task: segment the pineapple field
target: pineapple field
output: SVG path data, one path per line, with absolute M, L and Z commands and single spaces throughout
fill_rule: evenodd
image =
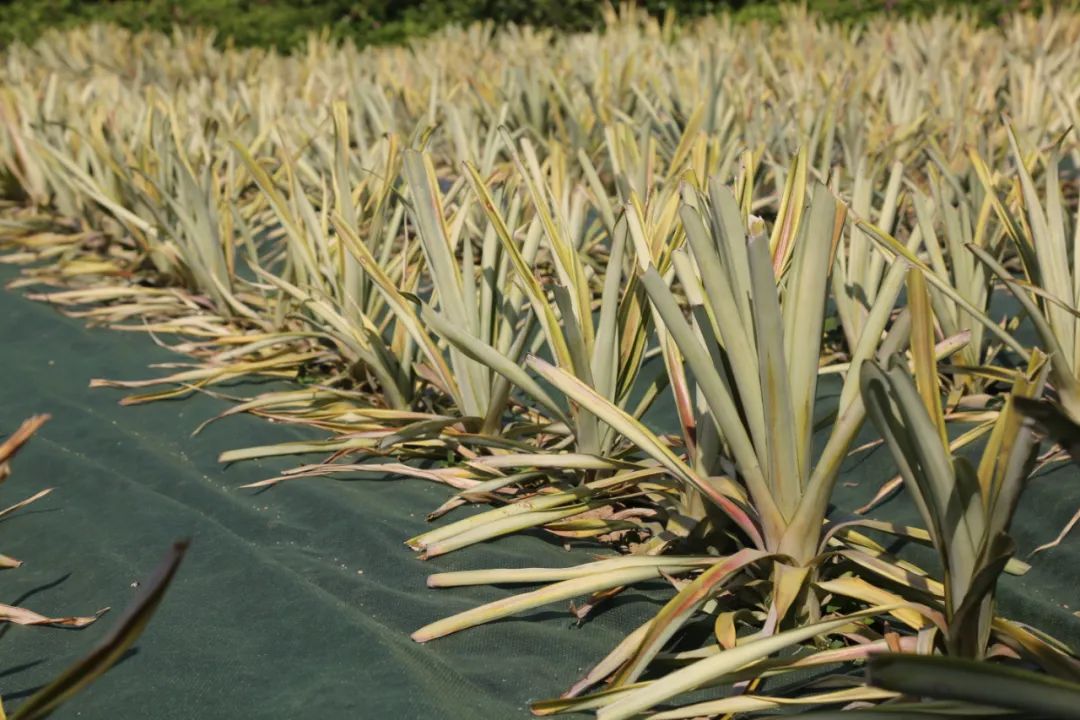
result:
M 0 248 L 5 427 L 35 416 L 0 449 L 0 467 L 32 435 L 9 480 L 27 495 L 3 530 L 7 623 L 84 629 L 10 628 L 0 690 L 10 717 L 514 717 L 568 715 L 610 720 L 801 716 L 817 718 L 1080 718 L 1077 522 L 1080 516 L 1080 63 L 1080 10 L 1048 8 L 988 25 L 962 13 L 839 24 L 787 7 L 779 23 L 652 16 L 630 5 L 605 9 L 602 27 L 580 33 L 493 23 L 450 27 L 404 44 L 362 47 L 317 33 L 289 52 L 222 44 L 211 31 L 133 32 L 104 24 L 62 29 L 0 50 Z

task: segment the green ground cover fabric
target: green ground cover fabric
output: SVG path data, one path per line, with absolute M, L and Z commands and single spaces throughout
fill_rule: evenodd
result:
M 430 572 L 455 569 L 575 564 L 589 560 L 595 549 L 583 546 L 570 552 L 538 535 L 507 538 L 423 563 L 401 544 L 425 526 L 424 514 L 448 495 L 448 489 L 417 480 L 299 480 L 259 494 L 235 486 L 273 475 L 296 459 L 221 467 L 215 460 L 221 450 L 299 437 L 301 431 L 250 417 L 229 418 L 192 439 L 194 426 L 227 406 L 206 396 L 135 407 L 118 407 L 119 391 L 88 389 L 90 377 L 141 378 L 155 374 L 148 364 L 183 360 L 141 334 L 90 329 L 47 306 L 0 291 L 0 431 L 7 433 L 36 411 L 54 416 L 13 462 L 14 474 L 0 489 L 5 506 L 50 485 L 58 490 L 27 510 L 0 522 L 0 551 L 26 561 L 24 567 L 0 573 L 2 600 L 49 614 L 84 614 L 111 605 L 115 611 L 84 631 L 9 626 L 0 638 L 0 692 L 9 708 L 90 648 L 136 593 L 131 584 L 149 573 L 174 538 L 191 535 L 194 544 L 162 607 L 132 654 L 54 717 L 59 718 L 527 718 L 527 700 L 557 695 L 658 606 L 642 592 L 631 592 L 578 629 L 563 606 L 460 633 L 421 647 L 407 635 L 427 622 L 510 593 L 507 588 L 426 589 L 423 581 Z M 1076 591 L 1080 543 L 1079 531 L 1057 548 L 1039 555 L 1026 578 L 1006 577 L 1001 585 L 1002 612 L 1080 645 L 1080 596 Z M 1080 504 L 1080 473 L 1063 464 L 1033 480 L 1014 530 L 1022 554 L 1053 537 Z M 838 503 L 850 508 L 867 499 L 893 470 L 885 452 L 879 449 L 852 460 L 838 487 Z M 914 522 L 912 509 L 901 496 L 878 512 L 878 516 Z M 258 389 L 248 384 L 230 390 L 250 396 Z

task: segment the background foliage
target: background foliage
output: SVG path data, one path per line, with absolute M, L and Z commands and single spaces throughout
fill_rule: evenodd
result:
M 399 42 L 411 36 L 424 34 L 447 24 L 488 20 L 555 27 L 567 30 L 583 30 L 600 24 L 602 3 L 595 0 L 0 0 L 0 48 L 15 41 L 31 42 L 51 27 L 69 27 L 89 22 L 111 22 L 133 30 L 170 30 L 174 25 L 208 27 L 217 30 L 223 42 L 230 37 L 239 46 L 263 45 L 287 49 L 300 43 L 309 32 L 325 29 L 334 37 L 349 38 L 361 44 Z M 809 0 L 808 7 L 827 20 L 858 22 L 877 15 L 905 16 L 926 14 L 938 9 L 967 10 L 986 22 L 994 22 L 1014 10 L 1037 9 L 1038 3 L 1024 0 Z M 724 11 L 732 12 L 737 19 L 778 20 L 783 3 L 772 0 L 639 0 L 637 4 L 658 15 L 672 8 L 681 19 Z

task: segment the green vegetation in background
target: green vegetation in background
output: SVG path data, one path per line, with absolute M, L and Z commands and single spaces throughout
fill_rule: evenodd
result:
M 360 44 L 398 42 L 412 36 L 424 34 L 447 24 L 489 20 L 579 30 L 597 26 L 601 21 L 603 3 L 592 0 L 0 0 L 0 48 L 14 41 L 32 42 L 50 27 L 67 27 L 92 22 L 111 22 L 133 30 L 146 29 L 168 31 L 173 25 L 209 27 L 241 46 L 274 46 L 285 50 L 298 44 L 312 31 L 327 27 L 334 38 L 350 38 Z M 893 16 L 920 15 L 940 9 L 970 11 L 986 22 L 995 22 L 1009 12 L 1038 8 L 1038 3 L 1023 0 L 809 0 L 808 7 L 830 21 L 855 22 L 883 13 Z M 783 3 L 772 1 L 642 0 L 637 4 L 657 15 L 673 9 L 681 19 L 725 11 L 732 11 L 736 19 L 778 20 Z

